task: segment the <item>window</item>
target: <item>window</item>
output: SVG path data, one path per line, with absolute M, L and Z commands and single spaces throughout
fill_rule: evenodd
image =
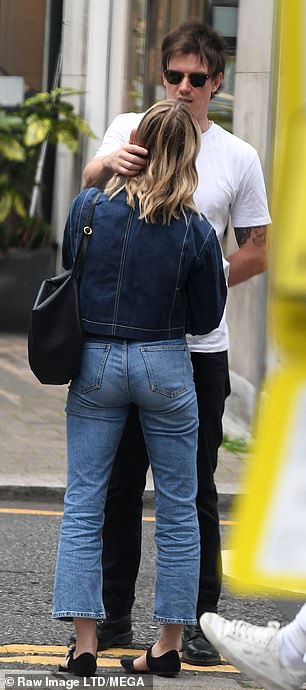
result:
M 209 107 L 209 117 L 217 122 L 227 129 L 232 130 L 232 124 L 234 100 L 235 75 L 236 59 L 236 45 L 238 10 L 238 2 L 235 0 L 226 1 L 210 0 L 207 5 L 206 21 L 218 32 L 225 38 L 227 46 L 226 53 L 226 66 L 221 90 L 212 100 Z
M 127 57 L 127 85 L 126 104 L 125 111 L 143 112 L 144 108 L 145 59 L 146 47 L 146 19 L 147 5 L 146 0 L 134 0 L 131 4 L 131 9 L 129 21 Z

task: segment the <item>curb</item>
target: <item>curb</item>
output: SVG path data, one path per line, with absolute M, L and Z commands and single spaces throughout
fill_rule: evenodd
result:
M 34 501 L 39 502 L 48 501 L 56 503 L 62 503 L 64 498 L 65 488 L 63 487 L 27 486 L 11 485 L 3 486 L 0 486 L 0 501 Z M 218 493 L 218 504 L 220 512 L 231 510 L 235 498 L 237 494 L 231 493 Z M 143 507 L 147 509 L 154 509 L 155 505 L 155 495 L 153 490 L 145 490 L 143 497 Z

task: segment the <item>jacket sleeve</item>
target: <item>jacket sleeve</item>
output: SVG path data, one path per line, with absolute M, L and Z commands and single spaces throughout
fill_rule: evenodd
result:
M 227 288 L 223 266 L 222 255 L 221 249 L 214 229 L 211 227 L 196 257 L 192 262 L 185 288 L 187 301 L 186 333 L 193 335 L 203 335 L 210 332 L 219 326 L 225 307 L 227 292 Z

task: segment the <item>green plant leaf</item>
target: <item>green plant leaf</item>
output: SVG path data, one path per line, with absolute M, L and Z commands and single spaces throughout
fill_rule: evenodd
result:
M 24 101 L 24 107 L 30 107 L 40 105 L 50 104 L 55 101 L 59 102 L 62 98 L 69 97 L 75 95 L 81 95 L 83 92 L 77 89 L 66 87 L 59 87 L 48 92 L 40 92 L 31 96 Z
M 58 87 L 50 91 L 50 95 L 52 99 L 57 99 L 60 97 L 61 99 L 67 96 L 80 95 L 84 93 L 82 90 L 76 89 L 72 87 Z
M 80 134 L 93 138 L 97 138 L 96 137 L 90 128 L 87 122 L 82 118 L 74 114 L 64 118 L 60 118 L 54 125 L 53 129 L 56 138 L 59 137 L 62 142 L 63 140 L 62 133 L 66 131 L 69 135 L 69 138 L 74 138 L 77 143 Z
M 38 145 L 44 141 L 48 136 L 51 129 L 51 123 L 50 119 L 38 119 L 34 118 L 27 118 L 27 126 L 26 131 L 24 137 L 24 141 L 25 145 L 29 147 Z
M 40 145 L 46 141 L 51 148 L 61 141 L 72 153 L 77 152 L 80 136 L 94 136 L 87 122 L 76 113 L 72 96 L 84 93 L 74 88 L 60 87 L 49 92 L 38 93 L 25 100 L 22 105 L 9 112 L 0 109 L 0 221 L 2 225 L 0 235 L 0 250 L 6 251 L 9 246 L 32 247 L 52 242 L 51 229 L 47 227 L 45 219 L 36 217 L 27 222 Z M 46 193 L 43 180 L 41 184 L 42 193 Z
M 17 194 L 15 194 L 13 202 L 13 207 L 16 212 L 20 217 L 25 218 L 27 214 L 23 199 L 22 199 L 21 195 Z
M 85 135 L 91 138 L 97 138 L 96 136 L 91 129 L 87 121 L 77 115 L 76 114 L 74 120 L 77 128 L 80 133 Z
M 12 208 L 13 200 L 13 196 L 12 192 L 8 191 L 6 191 L 1 195 L 0 202 L 0 222 L 2 222 L 6 219 L 10 212 Z
M 26 107 L 48 102 L 50 101 L 50 93 L 48 92 L 40 92 L 24 100 L 24 106 Z
M 62 143 L 66 145 L 69 150 L 73 153 L 75 153 L 78 149 L 78 138 L 74 135 L 76 134 L 72 132 L 68 129 L 59 129 L 57 132 L 57 140 Z
M 18 161 L 22 162 L 26 159 L 26 155 L 24 149 L 20 143 L 15 139 L 13 137 L 5 138 L 0 137 L 0 153 L 8 160 L 14 161 Z
M 18 115 L 14 114 L 10 114 L 0 109 L 0 130 L 4 132 L 9 132 L 10 134 L 12 130 L 22 130 L 24 127 L 24 122 L 22 118 Z
M 241 437 L 232 437 L 224 433 L 223 435 L 222 446 L 232 453 L 237 455 L 243 453 L 248 453 L 249 449 L 249 443 L 245 438 Z

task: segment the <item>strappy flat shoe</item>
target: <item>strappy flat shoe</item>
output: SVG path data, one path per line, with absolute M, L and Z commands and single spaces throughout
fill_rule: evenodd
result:
M 96 670 L 97 666 L 96 657 L 92 654 L 88 652 L 82 653 L 77 658 L 72 658 L 76 648 L 77 647 L 73 646 L 69 648 L 66 658 L 67 660 L 67 666 L 59 665 L 58 671 L 63 672 L 70 673 L 79 676 L 86 677 L 90 677 L 95 675 Z
M 179 655 L 176 650 L 171 650 L 158 657 L 152 657 L 151 650 L 152 650 L 152 646 L 146 651 L 146 663 L 149 671 L 134 670 L 134 660 L 129 657 L 123 657 L 120 662 L 126 672 L 132 674 L 141 674 L 150 673 L 161 676 L 168 677 L 174 677 L 180 672 L 181 666 Z

